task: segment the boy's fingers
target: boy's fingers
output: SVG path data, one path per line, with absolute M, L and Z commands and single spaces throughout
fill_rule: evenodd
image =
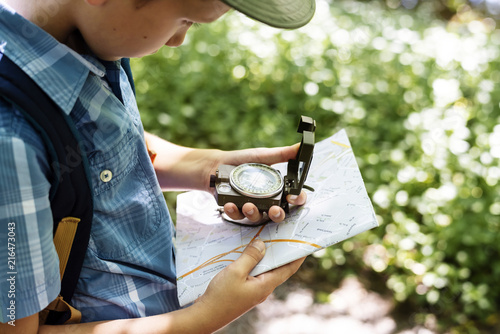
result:
M 240 211 L 234 203 L 226 203 L 224 206 L 224 211 L 231 219 L 238 220 L 245 218 L 245 217 Z
M 240 156 L 246 160 L 236 161 L 231 161 L 232 164 L 239 164 L 243 163 L 248 162 L 248 157 L 250 153 L 252 162 L 262 163 L 264 164 L 271 165 L 276 163 L 285 162 L 296 157 L 300 144 L 301 143 L 296 143 L 295 145 L 289 146 L 269 148 L 255 148 L 246 150 L 238 151 L 246 154 L 244 155 Z
M 251 203 L 245 203 L 241 211 L 238 208 L 234 203 L 226 203 L 224 206 L 224 211 L 231 219 L 236 220 L 241 220 L 247 218 L 254 223 L 258 223 L 263 217 L 262 213 L 258 210 L 256 206 Z
M 233 266 L 237 267 L 238 271 L 243 275 L 247 277 L 252 270 L 260 261 L 264 256 L 266 248 L 265 243 L 261 240 L 255 240 L 246 247 L 242 254 L 232 265 Z
M 300 267 L 304 261 L 306 257 L 303 257 L 289 263 L 280 267 L 274 269 L 265 273 L 258 275 L 261 279 L 273 281 L 275 285 L 280 285 L 293 275 Z
M 281 207 L 277 206 L 273 206 L 269 209 L 268 214 L 269 218 L 270 217 L 272 221 L 277 223 L 282 222 L 285 217 L 285 213 L 283 209 Z
M 307 199 L 307 195 L 304 191 L 300 191 L 302 192 L 297 196 L 298 195 L 287 195 L 287 198 L 286 198 L 289 203 L 293 205 L 304 205 Z
M 253 204 L 249 202 L 244 204 L 242 208 L 242 212 L 249 220 L 253 222 L 257 222 L 261 220 L 262 219 L 262 215 L 254 204 Z

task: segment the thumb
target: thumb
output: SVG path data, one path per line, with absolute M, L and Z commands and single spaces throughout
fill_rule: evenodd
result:
M 254 150 L 255 154 L 253 161 L 270 165 L 283 162 L 287 162 L 291 159 L 295 159 L 297 155 L 300 146 L 300 142 L 290 146 L 277 147 L 271 148 L 263 148 L 249 149 Z
M 246 247 L 242 254 L 231 266 L 236 267 L 237 271 L 246 277 L 252 270 L 263 258 L 266 250 L 266 247 L 263 241 L 259 239 L 255 240 Z

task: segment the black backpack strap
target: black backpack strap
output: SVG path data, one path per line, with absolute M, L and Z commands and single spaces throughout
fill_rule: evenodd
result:
M 123 68 L 127 76 L 127 78 L 131 86 L 134 96 L 136 93 L 135 86 L 131 69 L 130 63 L 130 59 L 128 58 L 122 58 L 121 61 L 121 65 Z
M 80 219 L 69 257 L 68 263 L 61 284 L 61 294 L 65 301 L 70 302 L 78 280 L 88 244 L 93 214 L 93 202 L 90 181 L 89 167 L 86 155 L 82 153 L 80 136 L 71 118 L 62 111 L 33 80 L 8 58 L 0 52 L 0 97 L 17 107 L 34 128 L 38 131 L 43 140 L 49 154 L 50 162 L 53 173 L 53 180 L 50 195 L 51 208 L 54 220 L 54 233 L 59 222 L 66 217 L 76 217 Z

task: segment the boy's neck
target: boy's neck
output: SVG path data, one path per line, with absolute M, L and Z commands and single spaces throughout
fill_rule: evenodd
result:
M 85 44 L 78 31 L 71 21 L 71 13 L 67 10 L 71 7 L 66 5 L 73 1 L 66 1 L 48 0 L 44 1 L 26 0 L 0 0 L 1 3 L 5 3 L 12 8 L 19 14 L 44 30 L 60 42 L 67 45 L 77 52 L 82 53 L 85 51 Z

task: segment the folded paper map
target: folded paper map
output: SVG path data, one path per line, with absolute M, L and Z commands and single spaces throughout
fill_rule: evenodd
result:
M 242 226 L 225 221 L 221 216 L 214 198 L 207 192 L 193 191 L 180 194 L 177 199 L 177 208 L 176 265 L 179 302 L 182 306 L 191 303 L 204 293 L 210 281 L 215 275 L 240 256 L 245 247 L 257 237 L 265 242 L 267 249 L 264 257 L 250 274 L 254 276 L 285 264 L 342 241 L 378 225 L 373 208 L 365 187 L 353 152 L 345 130 L 341 130 L 329 138 L 315 144 L 313 160 L 305 184 L 314 188 L 314 192 L 306 190 L 308 198 L 305 205 L 292 209 L 283 222 L 279 223 L 270 222 L 261 226 Z M 274 167 L 283 171 L 286 164 Z

